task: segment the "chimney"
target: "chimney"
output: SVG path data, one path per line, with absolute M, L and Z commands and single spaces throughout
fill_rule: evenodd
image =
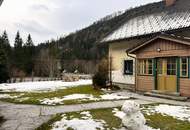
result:
M 165 0 L 166 4 L 166 6 L 171 6 L 177 1 L 175 0 Z

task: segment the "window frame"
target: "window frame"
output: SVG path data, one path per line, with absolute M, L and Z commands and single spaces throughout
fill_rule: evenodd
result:
M 143 76 L 153 76 L 153 67 L 154 69 L 153 63 L 153 59 L 139 59 L 138 62 L 138 75 Z M 152 60 L 151 65 L 150 67 L 149 61 L 151 60 L 151 62 Z M 152 73 L 151 74 L 149 73 L 150 71 L 150 69 Z
M 187 57 L 181 57 L 180 60 L 180 77 L 184 78 L 188 78 L 189 76 L 189 58 Z M 186 75 L 183 75 L 183 68 L 182 70 L 183 66 L 182 59 L 186 59 L 187 63 L 186 64 L 187 69 L 186 67 Z
M 134 60 L 124 60 L 124 73 L 122 74 L 127 75 L 133 75 L 134 73 Z M 126 70 L 126 65 L 127 61 L 129 65 L 129 62 L 132 62 L 132 71 L 130 72 L 126 72 L 127 68 Z

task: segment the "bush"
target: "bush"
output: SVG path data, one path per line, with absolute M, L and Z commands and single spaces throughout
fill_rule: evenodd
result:
M 97 72 L 93 77 L 93 86 L 96 88 L 101 88 L 106 86 L 106 82 L 107 80 L 105 76 L 106 75 L 104 75 L 99 72 Z
M 93 77 L 93 85 L 94 87 L 100 89 L 98 88 L 102 88 L 106 87 L 106 83 L 108 79 L 108 61 L 106 59 L 102 59 L 104 60 L 100 60 L 102 61 L 99 63 L 97 71 Z

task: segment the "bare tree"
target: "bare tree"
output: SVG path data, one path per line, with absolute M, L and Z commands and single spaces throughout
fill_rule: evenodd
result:
M 55 57 L 52 55 L 50 55 L 49 50 L 50 49 L 42 49 L 39 54 L 35 61 L 35 74 L 39 76 L 44 76 L 55 77 L 59 75 L 59 60 Z

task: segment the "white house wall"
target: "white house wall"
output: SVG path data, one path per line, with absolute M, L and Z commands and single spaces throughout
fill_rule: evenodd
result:
M 109 49 L 109 57 L 113 58 L 112 59 L 112 82 L 116 83 L 125 84 L 129 84 L 133 85 L 135 84 L 135 59 L 128 56 L 127 57 L 126 51 L 128 47 L 128 44 L 126 44 L 123 42 L 121 43 L 114 43 L 110 44 Z M 124 75 L 124 60 L 132 60 L 134 61 L 133 64 L 133 75 Z

